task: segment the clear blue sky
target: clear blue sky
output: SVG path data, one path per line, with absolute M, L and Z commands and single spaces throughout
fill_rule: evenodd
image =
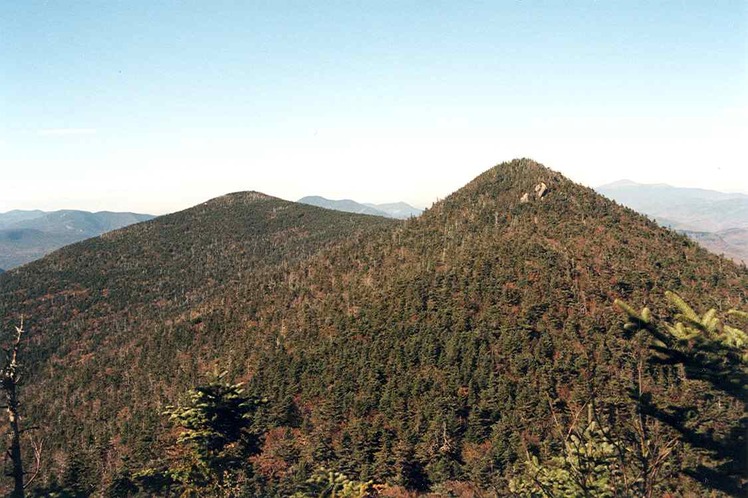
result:
M 67 208 L 125 210 L 160 213 L 181 209 L 229 191 L 256 190 L 292 200 L 311 194 L 376 202 L 403 200 L 423 206 L 450 193 L 493 164 L 519 156 L 531 157 L 590 186 L 621 179 L 748 192 L 748 125 L 748 1 L 653 2 L 611 1 L 375 2 L 295 2 L 21 1 L 1 3 L 0 17 L 0 212 L 16 208 Z

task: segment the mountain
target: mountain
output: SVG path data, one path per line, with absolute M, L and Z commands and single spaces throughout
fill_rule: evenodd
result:
M 72 210 L 63 210 L 51 212 L 35 211 L 16 211 L 0 213 L 0 266 L 10 269 L 40 258 L 49 253 L 63 246 L 136 223 L 152 219 L 151 215 L 130 213 L 100 212 L 95 213 Z
M 405 219 L 420 215 L 423 211 L 404 202 L 379 204 L 365 203 L 363 204 L 349 199 L 339 200 L 332 200 L 317 196 L 308 196 L 299 199 L 299 203 L 307 204 L 340 211 L 354 213 L 388 217 L 398 219 Z
M 715 254 L 723 254 L 738 262 L 742 261 L 748 263 L 748 229 L 742 228 L 734 228 L 717 231 L 719 232 L 704 232 L 685 230 L 681 231 L 690 238 L 694 240 Z
M 652 217 L 661 224 L 686 233 L 708 249 L 716 253 L 722 253 L 738 261 L 747 261 L 748 241 L 742 230 L 748 229 L 748 195 L 736 193 L 726 193 L 702 189 L 673 187 L 665 184 L 640 184 L 627 179 L 598 187 L 598 192 L 628 207 Z
M 655 217 L 669 219 L 678 224 L 672 228 L 691 230 L 715 231 L 736 227 L 748 227 L 748 195 L 737 193 L 726 193 L 704 189 L 675 187 L 664 184 L 642 184 L 627 180 L 623 180 L 595 188 L 599 192 L 631 208 Z
M 592 401 L 617 432 L 639 417 L 631 392 L 645 387 L 673 406 L 699 406 L 691 416 L 704 419 L 703 432 L 719 440 L 732 437 L 731 422 L 743 415 L 739 404 L 703 383 L 694 388 L 676 368 L 662 371 L 643 363 L 647 345 L 621 328 L 625 320 L 612 304 L 617 297 L 665 314 L 664 290 L 675 290 L 698 309 L 747 308 L 748 270 L 709 253 L 696 244 L 528 159 L 498 165 L 417 217 L 403 221 L 345 213 L 284 201 L 254 192 L 237 193 L 73 245 L 0 276 L 0 314 L 6 339 L 19 314 L 26 316 L 30 340 L 24 352 L 29 371 L 22 393 L 27 424 L 39 426 L 47 454 L 46 479 L 75 467 L 77 478 L 93 492 L 124 476 L 165 465 L 176 455 L 174 430 L 163 413 L 166 407 L 184 403 L 187 390 L 202 382 L 206 373 L 219 369 L 261 401 L 252 428 L 262 435 L 261 453 L 250 460 L 251 480 L 245 483 L 255 496 L 288 496 L 305 483 L 316 466 L 335 469 L 351 477 L 422 491 L 457 494 L 458 487 L 508 495 L 508 483 L 530 451 L 546 458 L 556 450 L 554 420 L 570 420 Z M 675 463 L 662 470 L 663 492 L 696 496 L 711 492 L 678 472 L 703 458 L 689 445 L 678 445 L 672 449 Z M 674 437 L 657 424 L 651 438 Z
M 307 196 L 298 200 L 299 203 L 330 209 L 338 211 L 359 214 L 364 214 L 368 215 L 388 217 L 387 213 L 377 209 L 357 202 L 349 199 L 337 200 L 332 200 L 317 196 Z
M 0 230 L 0 263 L 4 267 L 9 269 L 40 258 L 49 253 L 63 246 L 81 240 L 73 234 L 51 234 L 39 230 L 26 228 L 8 228 Z
M 17 223 L 41 217 L 48 213 L 40 210 L 13 210 L 5 213 L 0 213 L 0 229 L 9 227 Z
M 404 202 L 398 202 L 396 203 L 374 204 L 366 203 L 365 205 L 386 213 L 389 217 L 399 219 L 405 219 L 418 216 L 424 211 L 414 207 Z
M 23 228 L 34 229 L 53 234 L 67 234 L 74 233 L 86 238 L 96 236 L 106 232 L 155 218 L 151 215 L 122 212 L 111 212 L 105 211 L 92 213 L 84 211 L 68 210 L 60 210 L 22 221 L 7 226 L 7 228 Z

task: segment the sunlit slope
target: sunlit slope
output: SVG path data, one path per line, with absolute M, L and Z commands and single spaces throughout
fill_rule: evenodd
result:
M 20 312 L 30 317 L 31 341 L 27 351 L 31 375 L 24 392 L 30 421 L 45 426 L 57 462 L 64 462 L 76 444 L 90 452 L 99 441 L 110 444 L 136 468 L 158 462 L 168 429 L 162 411 L 216 366 L 266 400 L 257 422 L 262 430 L 285 426 L 294 428 L 297 465 L 334 467 L 352 476 L 422 488 L 449 480 L 470 480 L 484 487 L 501 486 L 528 445 L 542 452 L 550 451 L 551 406 L 560 411 L 596 396 L 615 422 L 632 402 L 627 395 L 642 347 L 622 333 L 623 318 L 612 307 L 614 297 L 663 310 L 662 293 L 674 289 L 698 307 L 746 308 L 747 270 L 712 255 L 686 239 L 530 160 L 517 160 L 494 167 L 417 218 L 402 222 L 337 212 L 287 202 L 254 193 L 233 194 L 173 215 L 73 246 L 33 264 L 0 277 L 0 302 L 7 325 Z M 712 399 L 713 421 L 709 429 L 718 435 L 738 412 L 735 405 L 715 392 L 686 390 L 677 376 L 651 379 L 666 398 L 684 400 Z M 685 463 L 697 457 L 684 447 L 678 457 Z M 413 475 L 404 476 L 402 461 L 407 460 Z

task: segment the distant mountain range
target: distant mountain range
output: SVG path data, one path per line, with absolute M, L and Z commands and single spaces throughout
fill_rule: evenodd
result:
M 623 180 L 601 186 L 595 189 L 600 193 L 628 207 L 652 217 L 660 224 L 684 233 L 708 249 L 716 253 L 722 253 L 736 260 L 748 262 L 748 195 L 737 193 L 728 193 L 696 188 L 681 188 L 663 184 L 642 184 L 627 180 Z
M 37 210 L 16 210 L 0 214 L 0 267 L 7 270 L 35 260 L 61 247 L 136 223 L 154 218 L 154 216 L 145 214 L 109 212 L 91 212 L 72 210 L 63 210 L 48 212 Z
M 360 203 L 349 199 L 337 200 L 333 200 L 318 196 L 307 196 L 298 200 L 299 203 L 345 212 L 378 216 L 399 219 L 406 219 L 412 217 L 419 216 L 423 211 L 404 202 L 379 204 L 367 203 Z

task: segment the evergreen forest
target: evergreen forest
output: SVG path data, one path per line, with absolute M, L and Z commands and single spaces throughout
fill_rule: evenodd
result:
M 18 382 L 21 456 L 29 479 L 38 459 L 39 472 L 23 492 L 16 490 L 11 476 L 0 481 L 8 496 L 204 497 L 483 497 L 746 496 L 748 270 L 531 160 L 517 159 L 493 167 L 419 216 L 402 220 L 333 211 L 252 192 L 235 193 L 63 248 L 42 259 L 0 274 L 0 343 L 9 348 L 24 317 L 20 354 L 23 375 Z M 16 384 L 6 361 L 3 387 Z M 5 474 L 13 475 L 15 459 L 5 458 Z

